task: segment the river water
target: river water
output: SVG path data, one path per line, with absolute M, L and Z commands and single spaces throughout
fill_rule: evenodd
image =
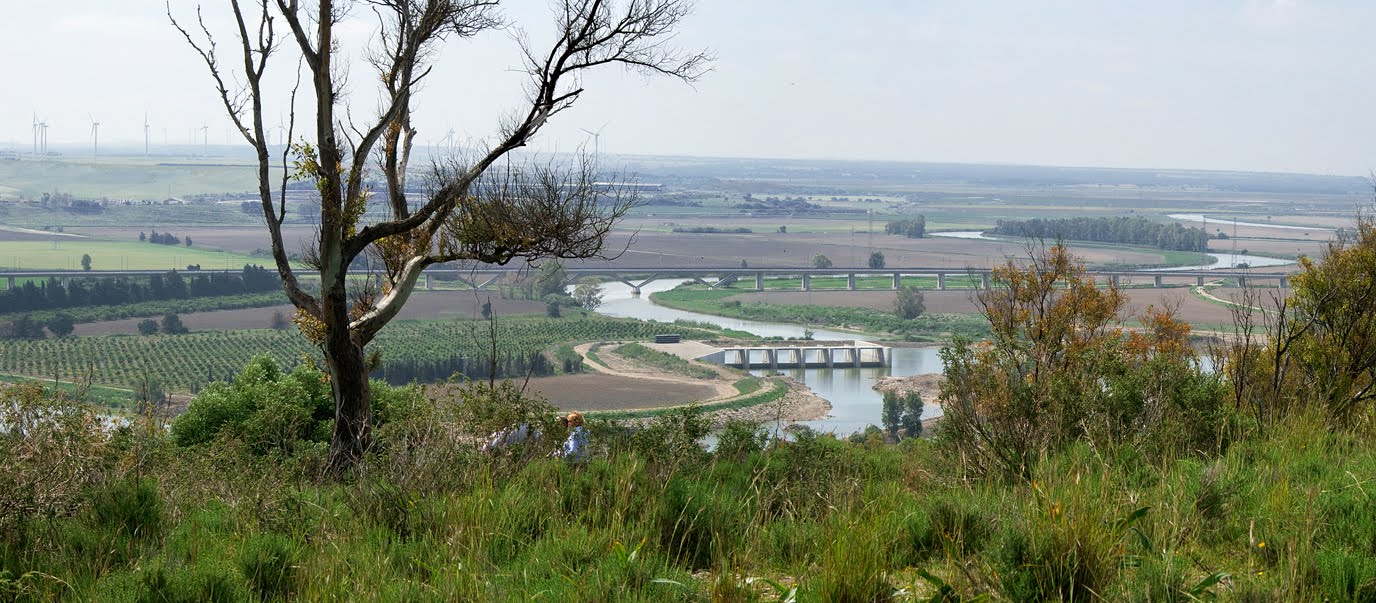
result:
M 881 422 L 882 396 L 871 387 L 882 377 L 940 373 L 942 366 L 937 347 L 893 348 L 891 366 L 870 368 L 786 369 L 780 371 L 806 384 L 818 395 L 833 404 L 828 418 L 801 423 L 818 430 L 847 434 Z M 602 284 L 603 302 L 596 311 L 609 316 L 654 320 L 669 323 L 680 319 L 705 322 L 766 337 L 802 338 L 805 330 L 811 330 L 812 338 L 820 340 L 847 340 L 857 338 L 854 334 L 790 324 L 743 320 L 672 309 L 654 304 L 648 299 L 651 293 L 669 290 L 686 281 L 678 280 L 660 280 L 645 285 L 637 297 L 625 283 L 613 282 Z M 1210 264 L 1156 269 L 1164 271 L 1225 269 L 1244 263 L 1254 268 L 1292 264 L 1290 260 L 1243 254 L 1207 253 L 1216 260 Z M 931 234 L 950 238 L 996 240 L 978 231 L 958 231 Z M 924 417 L 940 416 L 941 410 L 929 399 L 924 409 Z M 767 371 L 755 370 L 753 374 L 762 375 Z
M 941 372 L 942 368 L 937 347 L 920 348 L 893 348 L 892 366 L 871 368 L 785 369 L 780 371 L 806 384 L 818 395 L 832 403 L 831 417 L 801 423 L 818 430 L 847 434 L 881 422 L 882 396 L 871 387 L 884 376 L 903 376 Z M 804 337 L 805 326 L 742 320 L 671 309 L 654 304 L 648 299 L 651 293 L 670 289 L 685 281 L 663 280 L 642 286 L 642 296 L 634 296 L 627 285 L 615 282 L 602 284 L 603 302 L 596 312 L 611 316 L 670 322 L 681 319 L 705 322 L 766 337 Z M 857 335 L 822 329 L 811 329 L 814 340 L 854 340 Z M 940 409 L 929 399 L 924 409 L 924 417 L 940 416 Z M 754 374 L 763 375 L 766 371 L 755 370 Z
M 1285 225 L 1266 223 L 1226 220 L 1207 218 L 1202 214 L 1169 214 L 1170 218 L 1196 224 L 1236 225 L 1237 226 L 1270 228 L 1288 230 L 1334 232 L 1335 229 L 1322 227 Z

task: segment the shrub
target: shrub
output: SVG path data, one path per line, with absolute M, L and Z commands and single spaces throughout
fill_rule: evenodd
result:
M 190 333 L 182 322 L 179 316 L 175 313 L 168 313 L 164 315 L 160 324 L 161 331 L 165 334 L 173 335 Z
M 244 441 L 261 453 L 272 449 L 290 453 L 298 441 L 328 441 L 334 408 L 328 383 L 320 371 L 305 364 L 285 375 L 270 356 L 255 357 L 230 383 L 213 382 L 192 401 L 186 412 L 172 421 L 171 432 L 173 441 L 180 446 L 204 444 L 224 435 Z M 374 384 L 375 396 L 387 398 L 386 385 Z
M 738 461 L 750 455 L 762 451 L 769 437 L 767 432 L 755 423 L 733 419 L 729 419 L 719 434 L 715 452 L 716 457 L 720 459 L 730 459 Z

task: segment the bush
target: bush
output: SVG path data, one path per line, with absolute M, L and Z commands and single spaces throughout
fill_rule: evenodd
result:
M 922 292 L 917 287 L 905 285 L 900 287 L 896 292 L 894 307 L 895 316 L 903 320 L 909 320 L 917 318 L 925 312 L 925 306 Z
M 137 326 L 139 334 L 147 336 L 157 334 L 159 330 L 159 323 L 155 320 L 150 318 L 140 321 Z
M 289 452 L 301 441 L 328 442 L 334 414 L 333 398 L 324 375 L 317 369 L 304 365 L 284 374 L 271 357 L 265 355 L 254 358 L 230 383 L 213 382 L 193 400 L 186 411 L 171 423 L 172 440 L 179 446 L 192 446 L 207 443 L 224 436 L 242 440 L 258 452 L 273 450 Z M 387 386 L 375 382 L 374 392 L 386 397 Z
M 162 332 L 169 335 L 184 334 L 189 333 L 189 331 L 182 322 L 176 313 L 168 313 L 163 316 L 160 326 Z
M 768 433 L 757 424 L 736 419 L 730 419 L 726 423 L 718 436 L 718 440 L 715 450 L 715 456 L 719 459 L 730 459 L 738 461 L 748 456 L 762 451 L 769 438 Z
M 64 312 L 56 314 L 47 321 L 47 329 L 57 337 L 64 337 L 69 335 L 74 331 L 75 321 L 74 317 L 70 314 Z

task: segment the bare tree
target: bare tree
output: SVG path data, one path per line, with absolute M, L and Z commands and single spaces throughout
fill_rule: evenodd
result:
M 413 99 L 419 84 L 432 72 L 435 53 L 444 41 L 504 27 L 497 0 L 321 0 L 309 10 L 295 0 L 230 0 L 237 40 L 231 55 L 243 73 L 228 74 L 211 31 L 198 9 L 195 27 L 186 28 L 168 11 L 168 18 L 205 63 L 223 105 L 238 131 L 257 151 L 260 196 L 277 268 L 303 331 L 323 349 L 337 409 L 330 451 L 330 469 L 337 474 L 356 465 L 370 444 L 371 403 L 365 347 L 399 311 L 425 268 L 440 262 L 465 261 L 505 264 L 516 259 L 597 257 L 613 224 L 630 208 L 632 200 L 594 185 L 596 171 L 587 159 L 574 166 L 517 164 L 509 154 L 527 145 L 553 116 L 571 107 L 582 93 L 581 74 L 595 68 L 614 66 L 691 81 L 704 73 L 711 59 L 703 52 L 680 52 L 671 45 L 674 30 L 691 8 L 687 0 L 555 0 L 553 9 L 556 39 L 545 49 L 520 36 L 520 58 L 527 81 L 523 106 L 499 124 L 491 143 L 466 161 L 455 159 L 434 168 L 434 182 L 420 204 L 407 201 L 407 174 L 417 130 L 412 125 Z M 360 6 L 372 12 L 380 28 L 365 58 L 378 77 L 381 101 L 375 116 L 360 128 L 343 98 L 353 92 L 346 80 L 334 27 Z M 318 295 L 304 290 L 284 248 L 281 227 L 286 216 L 286 187 L 292 178 L 313 181 L 320 197 L 320 228 L 307 257 L 321 284 Z M 290 91 L 289 144 L 281 157 L 282 173 L 272 175 L 263 109 L 270 97 L 263 77 L 286 51 L 299 55 L 296 86 Z M 314 128 L 296 139 L 295 99 L 302 83 L 314 101 Z M 362 219 L 373 192 L 370 181 L 380 174 L 388 218 L 369 224 Z M 366 254 L 378 261 L 380 274 L 352 287 L 347 277 L 354 260 Z

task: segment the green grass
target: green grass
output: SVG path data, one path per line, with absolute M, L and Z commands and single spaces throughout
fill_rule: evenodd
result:
M 46 388 L 58 390 L 68 395 L 98 407 L 121 410 L 132 410 L 134 397 L 132 390 L 98 385 L 80 385 L 70 381 L 60 380 L 56 382 L 51 378 L 45 379 L 0 373 L 0 383 L 40 383 Z
M 0 270 L 80 270 L 83 253 L 92 256 L 92 269 L 101 270 L 184 270 L 187 265 L 200 265 L 203 270 L 229 269 L 237 270 L 248 264 L 265 265 L 271 259 L 240 254 L 208 250 L 192 247 L 153 244 L 132 240 L 127 242 L 73 238 L 57 241 L 0 241 Z
M 100 158 L 96 162 L 87 157 L 81 158 L 0 162 L 0 185 L 11 190 L 4 198 L 26 197 L 39 198 L 43 193 L 64 192 L 79 198 L 94 199 L 104 198 L 160 201 L 170 196 L 177 197 L 203 193 L 236 193 L 255 190 L 257 185 L 257 168 L 246 163 L 239 165 L 209 165 L 201 161 L 184 158 L 162 158 L 152 159 L 121 157 Z M 165 162 L 181 165 L 158 165 Z
M 638 343 L 628 343 L 617 347 L 614 352 L 623 357 L 645 366 L 700 379 L 714 379 L 718 377 L 718 372 L 708 367 L 693 363 L 678 356 L 649 348 Z
M 585 356 L 586 358 L 596 364 L 605 368 L 610 368 L 606 362 L 600 358 L 598 352 L 603 346 L 602 342 L 591 345 Z
M 1038 460 L 1028 480 L 972 479 L 934 442 L 919 439 L 889 446 L 874 438 L 849 441 L 803 433 L 789 443 L 763 444 L 737 428 L 715 454 L 696 447 L 693 422 L 669 416 L 636 435 L 593 420 L 594 458 L 582 465 L 545 457 L 550 443 L 513 455 L 480 455 L 464 438 L 417 439 L 464 426 L 422 409 L 380 429 L 368 471 L 343 482 L 313 479 L 322 451 L 310 446 L 288 455 L 260 455 L 231 437 L 215 445 L 175 448 L 159 430 L 133 429 L 118 447 L 90 446 L 81 437 L 61 444 L 106 469 L 70 473 L 83 487 L 64 489 L 34 480 L 53 496 L 0 519 L 0 589 L 16 601 L 283 600 L 466 600 L 770 601 L 795 593 L 801 601 L 1053 600 L 1163 601 L 1213 600 L 1366 601 L 1376 594 L 1376 502 L 1369 484 L 1376 480 L 1376 444 L 1367 436 L 1332 431 L 1322 420 L 1292 417 L 1267 435 L 1242 438 L 1223 455 L 1147 458 L 1130 444 L 1094 448 L 1080 444 Z M 13 467 L 35 470 L 68 461 L 38 439 L 16 441 Z M 35 471 L 17 471 L 5 477 L 25 486 L 0 490 L 2 502 L 22 501 Z
M 669 291 L 652 293 L 651 298 L 657 303 L 672 308 L 741 319 L 789 323 L 826 328 L 845 329 L 883 338 L 896 338 L 911 341 L 944 341 L 954 334 L 976 337 L 987 332 L 987 324 L 982 318 L 971 315 L 951 314 L 925 314 L 910 320 L 899 319 L 892 312 L 863 308 L 777 304 L 757 302 L 744 303 L 726 299 L 745 291 L 729 288 L 708 289 L 700 285 L 684 285 Z

